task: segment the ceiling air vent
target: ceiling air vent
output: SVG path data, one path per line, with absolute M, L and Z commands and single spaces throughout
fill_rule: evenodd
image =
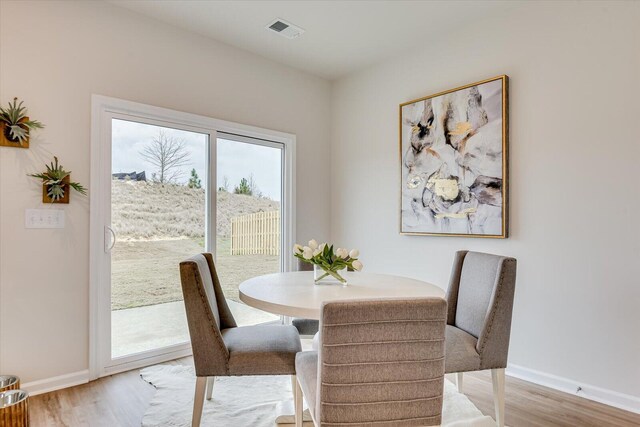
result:
M 293 39 L 298 37 L 303 34 L 305 30 L 289 22 L 285 21 L 281 19 L 276 19 L 265 27 L 269 30 L 275 32 L 284 37 L 289 39 Z

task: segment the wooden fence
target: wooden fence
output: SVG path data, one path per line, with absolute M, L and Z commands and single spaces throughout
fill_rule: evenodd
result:
M 251 255 L 255 254 L 276 255 L 280 254 L 281 235 L 280 228 L 280 211 L 270 211 L 268 212 L 260 212 L 231 218 L 231 255 Z

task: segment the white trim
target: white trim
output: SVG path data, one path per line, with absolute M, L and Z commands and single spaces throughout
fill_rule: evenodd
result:
M 218 186 L 216 164 L 217 166 L 217 130 L 209 130 L 209 139 L 206 152 L 208 161 L 207 169 L 208 175 L 206 179 L 208 195 L 205 200 L 207 205 L 205 209 L 205 251 L 213 253 L 215 257 L 217 254 L 215 250 L 217 242 L 217 190 Z
M 624 410 L 640 414 L 640 397 L 621 393 L 562 377 L 513 364 L 509 364 L 507 370 L 507 375 L 563 392 L 598 402 Z
M 101 282 L 104 275 L 104 263 L 98 261 L 103 250 L 100 243 L 105 238 L 101 227 L 105 224 L 103 202 L 101 197 L 93 197 L 94 192 L 99 195 L 103 172 L 100 168 L 102 161 L 101 149 L 104 145 L 100 139 L 103 133 L 104 122 L 103 117 L 103 106 L 101 101 L 94 96 L 92 100 L 91 145 L 90 165 L 91 163 L 89 196 L 90 202 L 90 287 L 89 306 L 90 310 L 89 329 L 89 379 L 97 379 L 100 375 L 100 356 L 103 352 L 101 343 L 99 339 L 100 333 L 99 329 L 100 309 L 100 290 L 102 286 Z
M 283 256 L 283 267 L 284 271 L 294 271 L 294 257 L 292 249 L 296 241 L 296 225 L 297 221 L 296 210 L 296 136 L 291 134 L 291 139 L 284 153 L 285 159 L 283 166 L 284 170 L 283 178 L 284 184 L 283 195 L 284 199 L 281 203 L 281 209 L 288 219 L 288 224 L 283 224 L 283 242 L 284 246 L 280 249 L 282 254 L 290 254 L 287 257 Z
M 160 363 L 166 361 L 173 360 L 180 357 L 190 356 L 192 352 L 191 346 L 189 340 L 185 342 L 174 344 L 158 349 L 147 350 L 113 358 L 110 352 L 102 355 L 102 371 L 100 376 L 104 376 L 137 368 L 148 366 L 155 363 Z M 153 362 L 146 363 L 148 360 Z
M 177 349 L 136 359 L 132 358 L 127 358 L 131 360 L 127 362 L 116 362 L 113 364 L 104 368 L 103 376 L 111 375 L 144 367 L 192 355 L 192 350 L 190 345 L 185 348 L 180 348 L 184 346 L 177 345 L 172 347 Z
M 142 119 L 151 118 L 167 123 L 173 123 L 181 126 L 185 125 L 203 129 L 214 129 L 219 132 L 227 133 L 289 144 L 295 140 L 295 135 L 268 129 L 231 122 L 174 110 L 148 105 L 126 100 L 108 97 L 94 94 L 92 97 L 92 104 L 100 110 L 115 112 Z
M 76 372 L 44 379 L 21 384 L 21 389 L 27 390 L 31 396 L 45 393 L 82 384 L 85 384 L 89 382 L 89 370 L 83 370 Z
M 124 117 L 132 120 L 209 134 L 209 159 L 211 163 L 209 178 L 213 195 L 210 199 L 208 225 L 215 222 L 216 206 L 215 192 L 217 188 L 215 168 L 216 136 L 218 132 L 284 144 L 284 189 L 280 208 L 288 219 L 288 227 L 283 227 L 283 254 L 289 254 L 295 240 L 295 135 L 211 118 L 94 94 L 92 98 L 91 166 L 90 201 L 90 313 L 89 336 L 89 378 L 93 379 L 116 372 L 159 362 L 187 354 L 191 350 L 188 343 L 127 358 L 119 362 L 110 358 L 110 303 L 110 291 L 104 282 L 110 275 L 110 262 L 105 262 L 104 249 L 105 235 L 104 226 L 110 224 L 109 211 L 104 194 L 110 194 L 110 182 L 103 177 L 111 177 L 110 165 L 111 119 Z M 283 256 L 283 269 L 288 272 L 292 268 L 293 256 Z M 211 237 L 207 242 L 209 250 L 215 247 L 215 235 L 208 233 Z

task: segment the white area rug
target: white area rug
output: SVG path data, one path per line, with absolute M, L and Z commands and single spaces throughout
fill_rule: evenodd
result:
M 202 426 L 265 427 L 272 427 L 276 425 L 277 410 L 283 401 L 288 401 L 291 406 L 292 397 L 290 376 L 250 376 L 248 377 L 216 377 L 212 401 L 205 400 L 202 421 Z M 142 421 L 142 426 L 189 426 L 191 421 L 195 383 L 194 369 L 190 366 L 178 365 L 158 365 L 142 369 L 141 374 L 142 378 L 156 387 L 157 391 Z M 454 427 L 470 426 L 477 427 L 492 427 L 496 424 L 491 417 L 485 416 L 462 394 L 458 393 L 454 385 L 445 380 L 445 395 L 443 411 L 443 426 Z M 284 427 L 289 424 L 277 424 Z

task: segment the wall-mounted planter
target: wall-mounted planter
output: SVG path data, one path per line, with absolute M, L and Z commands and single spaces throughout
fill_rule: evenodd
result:
M 48 193 L 50 185 L 43 184 L 43 195 L 42 199 L 43 203 L 52 203 L 65 204 L 69 204 L 70 200 L 70 176 L 67 176 L 62 180 L 63 184 L 62 188 L 63 188 L 64 193 L 63 197 L 57 200 L 53 200 L 53 199 L 49 197 Z
M 10 128 L 4 122 L 0 122 L 0 146 L 12 147 L 17 148 L 22 148 L 29 149 L 29 137 L 25 140 L 21 142 L 19 140 L 11 138 L 9 131 Z M 26 117 L 22 119 L 21 118 L 20 122 L 24 122 L 30 119 Z
M 0 121 L 2 125 L 0 133 L 0 145 L 5 146 L 19 148 L 29 148 L 29 132 L 34 129 L 40 129 L 44 127 L 42 123 L 36 120 L 30 120 L 27 114 L 27 109 L 23 105 L 23 101 L 18 102 L 18 98 L 14 97 L 12 102 L 9 102 L 7 107 L 0 107 Z
M 84 195 L 88 194 L 86 188 L 79 183 L 70 181 L 70 171 L 66 171 L 62 165 L 58 163 L 58 158 L 54 156 L 54 161 L 47 165 L 45 165 L 46 171 L 42 173 L 29 174 L 27 175 L 41 180 L 43 187 L 43 203 L 57 203 L 68 204 L 70 197 L 70 190 L 73 189 Z

